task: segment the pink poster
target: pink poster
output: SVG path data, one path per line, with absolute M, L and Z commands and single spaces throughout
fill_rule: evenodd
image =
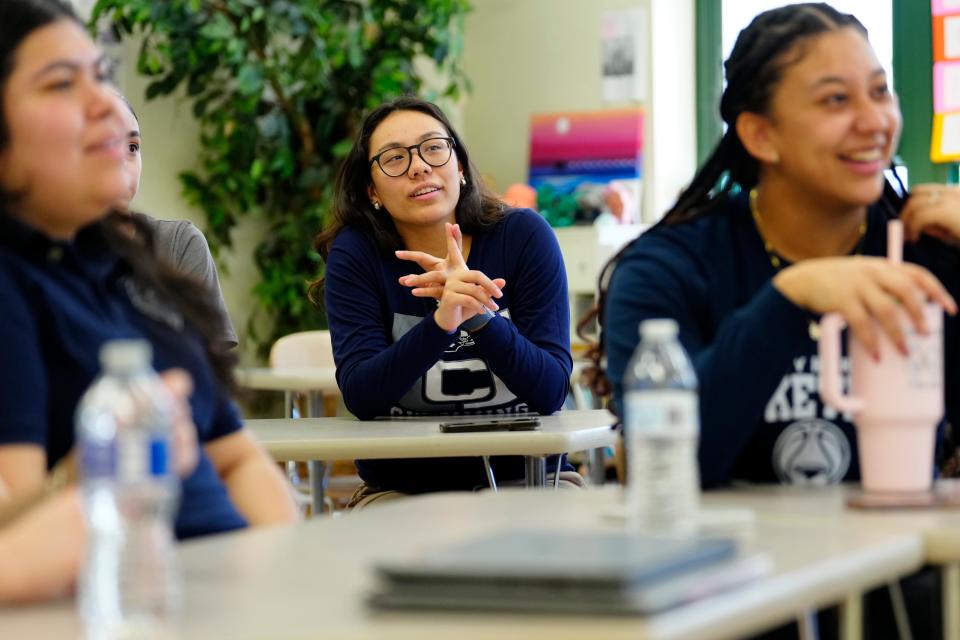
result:
M 957 14 L 960 14 L 960 0 L 931 0 L 931 11 L 934 16 Z
M 960 0 L 931 0 L 933 59 L 933 120 L 930 157 L 933 162 L 954 162 L 960 160 Z
M 948 112 L 960 111 L 960 61 L 953 61 L 949 62 L 938 62 L 934 64 L 934 112 L 938 114 Z

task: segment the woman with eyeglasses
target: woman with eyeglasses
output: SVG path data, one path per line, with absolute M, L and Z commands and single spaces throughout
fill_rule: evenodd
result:
M 359 418 L 456 414 L 551 413 L 561 408 L 567 393 L 572 364 L 569 346 L 569 316 L 565 270 L 556 239 L 546 222 L 532 210 L 510 209 L 486 190 L 462 140 L 438 106 L 406 96 L 375 108 L 366 118 L 338 176 L 331 224 L 317 239 L 317 248 L 326 261 L 325 278 L 312 286 L 311 296 L 319 305 L 322 294 L 332 336 L 339 385 L 347 408 Z M 364 485 L 351 502 L 355 506 L 398 495 L 441 490 L 471 490 L 489 484 L 481 458 L 357 461 Z M 510 482 L 524 477 L 522 457 L 492 458 L 496 482 Z M 567 463 L 553 459 L 548 464 L 548 475 L 556 472 L 559 461 L 562 479 L 579 485 L 582 481 Z

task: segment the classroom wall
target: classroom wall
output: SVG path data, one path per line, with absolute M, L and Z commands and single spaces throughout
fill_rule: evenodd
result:
M 651 59 L 645 130 L 644 205 L 648 218 L 658 218 L 692 176 L 695 166 L 694 0 L 475 0 L 473 13 L 466 20 L 464 68 L 473 85 L 473 92 L 463 101 L 464 136 L 478 167 L 496 191 L 503 192 L 510 184 L 526 181 L 530 116 L 535 113 L 631 106 L 637 102 L 606 102 L 602 100 L 600 26 L 603 12 L 645 7 L 652 27 L 647 51 Z
M 600 18 L 604 11 L 632 8 L 642 4 L 635 0 L 473 0 L 474 10 L 466 19 L 464 68 L 474 90 L 463 102 L 464 135 L 476 163 L 495 190 L 502 192 L 512 183 L 526 181 L 530 114 L 541 112 L 597 109 L 610 106 L 601 100 L 601 57 L 599 35 Z

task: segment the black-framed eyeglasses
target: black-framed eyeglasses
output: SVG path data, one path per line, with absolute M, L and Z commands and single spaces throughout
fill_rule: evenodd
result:
M 440 167 L 444 165 L 450 160 L 455 144 L 454 139 L 447 137 L 438 137 L 425 140 L 418 144 L 405 147 L 400 146 L 388 148 L 375 156 L 370 160 L 370 166 L 376 163 L 386 176 L 399 177 L 407 172 L 412 162 L 412 154 L 415 149 L 425 163 L 433 167 Z

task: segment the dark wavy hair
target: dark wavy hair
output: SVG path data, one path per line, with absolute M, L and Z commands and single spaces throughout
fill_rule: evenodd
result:
M 488 229 L 501 220 L 505 213 L 505 206 L 484 184 L 479 172 L 471 161 L 467 147 L 442 110 L 434 104 L 413 96 L 404 96 L 382 104 L 374 109 L 365 117 L 352 147 L 339 169 L 335 184 L 335 192 L 330 221 L 327 226 L 315 239 L 315 246 L 325 261 L 335 237 L 346 227 L 357 228 L 370 235 L 385 254 L 404 248 L 402 240 L 388 212 L 384 209 L 376 210 L 370 201 L 369 188 L 372 183 L 370 160 L 370 138 L 379 125 L 390 115 L 399 111 L 416 111 L 432 117 L 441 123 L 454 142 L 454 152 L 461 165 L 466 182 L 461 188 L 456 210 L 456 219 L 464 233 L 468 234 Z M 322 306 L 322 291 L 323 277 L 310 284 L 309 296 L 315 305 Z
M 803 3 L 784 6 L 758 14 L 739 34 L 729 58 L 724 63 L 726 86 L 720 101 L 720 115 L 727 128 L 720 141 L 658 225 L 673 225 L 688 222 L 708 214 L 735 194 L 752 189 L 758 183 L 760 168 L 758 161 L 747 152 L 736 131 L 737 118 L 744 112 L 768 114 L 771 98 L 786 69 L 802 60 L 813 37 L 851 27 L 867 38 L 867 30 L 854 16 L 842 13 L 825 3 Z M 633 241 L 617 253 L 604 267 L 599 278 L 597 303 L 578 324 L 578 333 L 584 338 L 584 331 L 595 317 L 601 328 L 599 340 L 587 354 L 594 364 L 587 372 L 587 380 L 600 396 L 609 397 L 611 390 L 600 363 L 604 350 L 603 331 L 605 306 L 608 286 L 614 269 L 621 258 L 633 246 Z M 879 204 L 896 215 L 902 207 L 906 190 L 894 170 L 900 193 L 886 180 Z
M 104 217 L 92 225 L 121 259 L 128 265 L 134 278 L 180 312 L 188 324 L 202 336 L 212 368 L 220 382 L 228 389 L 234 389 L 232 372 L 235 361 L 234 354 L 222 346 L 220 339 L 220 313 L 208 289 L 200 282 L 179 272 L 158 258 L 154 249 L 153 234 L 141 216 L 115 210 L 104 212 Z M 0 0 L 0 99 L 5 93 L 7 83 L 16 63 L 16 53 L 21 43 L 36 30 L 62 20 L 72 21 L 83 28 L 82 23 L 68 3 L 57 0 Z M 0 150 L 5 149 L 11 140 L 5 113 L 0 113 Z M 16 201 L 18 195 L 0 191 L 0 215 L 11 215 L 7 210 L 10 204 Z

